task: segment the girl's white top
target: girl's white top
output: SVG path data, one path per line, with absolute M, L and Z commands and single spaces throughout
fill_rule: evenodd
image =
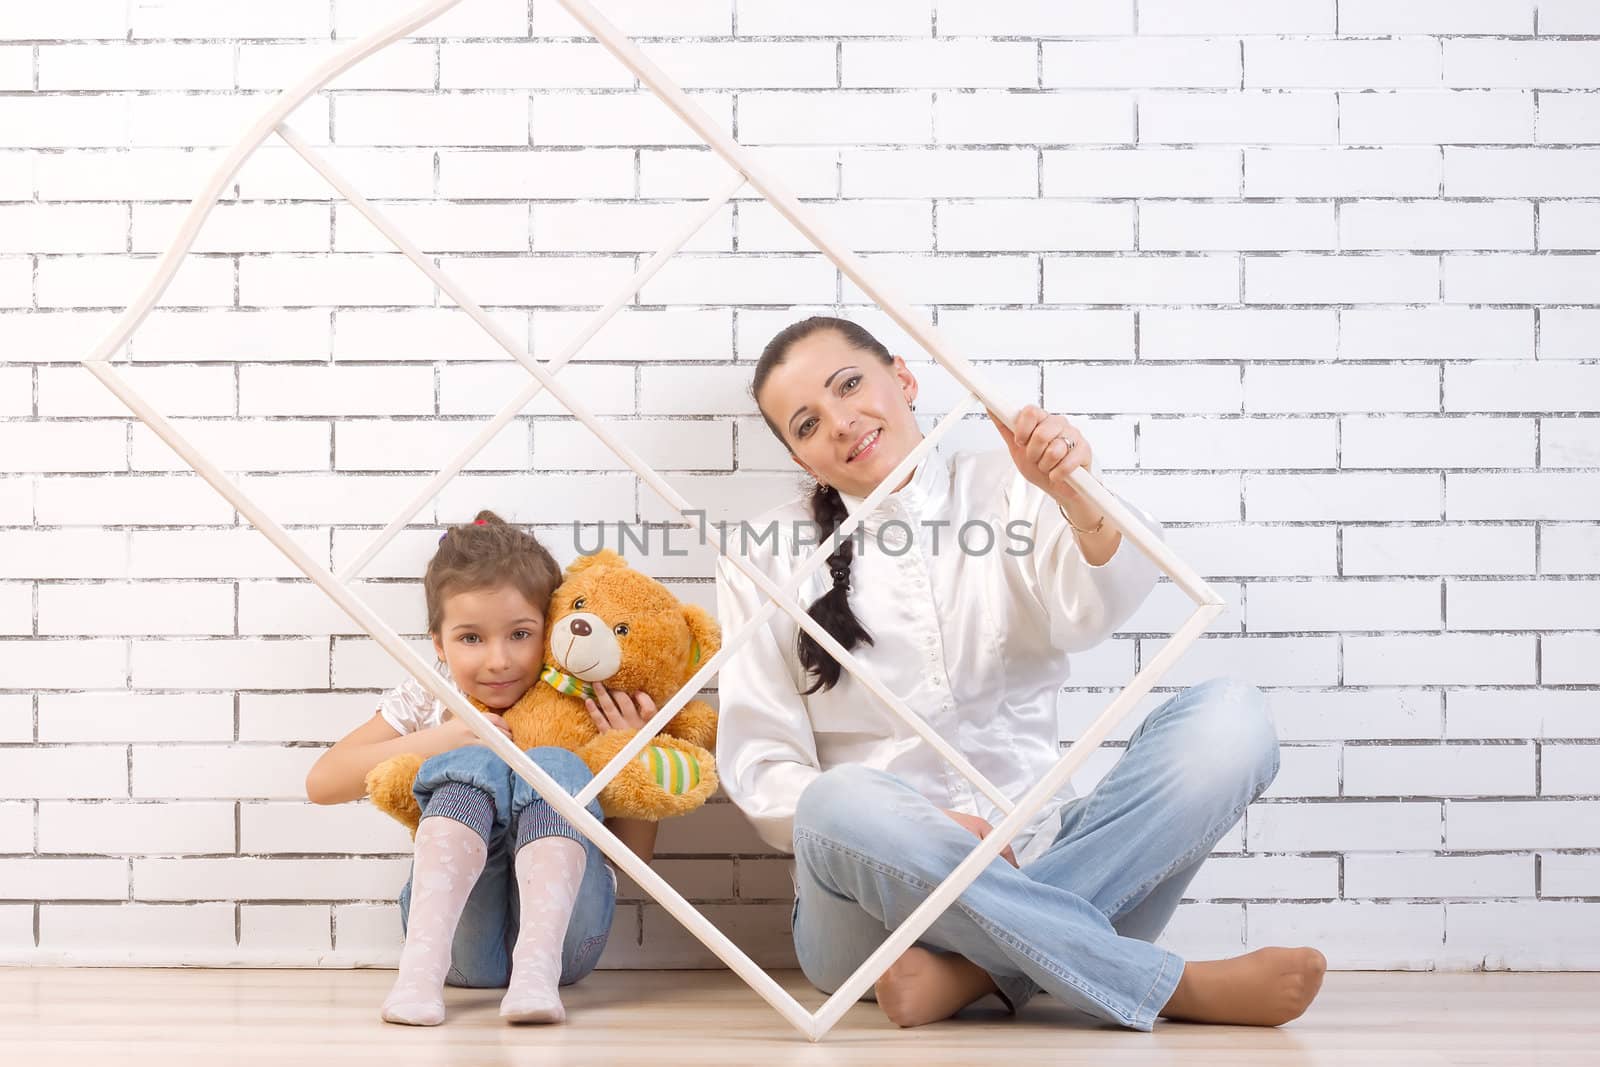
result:
M 854 654 L 1014 802 L 1039 780 L 1062 755 L 1057 701 L 1069 673 L 1068 654 L 1096 647 L 1128 619 L 1157 582 L 1158 568 L 1126 539 L 1106 565 L 1090 566 L 1054 501 L 1022 477 L 1005 451 L 947 457 L 934 449 L 902 489 L 888 496 L 866 520 L 850 574 L 849 604 L 875 643 L 856 647 Z M 855 762 L 894 773 L 938 806 L 999 822 L 999 810 L 846 670 L 832 690 L 802 696 L 811 682 L 798 661 L 796 623 L 781 611 L 721 670 L 717 760 L 723 786 L 769 844 L 791 853 L 795 805 L 804 788 L 827 768 Z M 740 528 L 725 529 L 726 551 L 744 555 L 781 586 L 818 534 L 804 500 L 795 500 Z M 725 634 L 733 634 L 758 611 L 766 596 L 726 561 L 718 561 L 718 615 Z M 1049 847 L 1071 787 L 1045 805 L 1012 844 L 1024 863 Z M 805 607 L 833 584 L 825 565 L 807 579 L 795 599 Z M 1160 526 L 1139 510 L 1132 510 L 1160 536 Z M 843 495 L 853 511 L 862 501 Z
M 400 685 L 386 691 L 380 698 L 378 712 L 389 725 L 401 734 L 408 734 L 440 725 L 444 720 L 447 709 L 441 701 L 415 678 L 407 675 Z M 443 662 L 439 661 L 435 667 L 446 688 L 459 691 Z

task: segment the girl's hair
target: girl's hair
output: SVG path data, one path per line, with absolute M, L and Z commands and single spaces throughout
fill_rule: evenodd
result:
M 839 334 L 850 347 L 867 352 L 884 365 L 893 365 L 893 355 L 871 333 L 857 323 L 835 317 L 813 316 L 786 327 L 769 341 L 756 365 L 750 390 L 759 402 L 759 394 L 773 370 L 784 363 L 793 345 L 817 333 L 830 330 Z M 873 644 L 872 637 L 855 616 L 848 600 L 849 580 L 854 551 L 853 537 L 843 538 L 827 561 L 834 585 L 810 606 L 809 615 L 849 652 L 862 643 Z M 798 654 L 801 663 L 814 678 L 810 687 L 804 691 L 807 695 L 831 689 L 840 680 L 841 664 L 802 629 L 798 636 Z M 818 484 L 809 491 L 808 506 L 824 541 L 831 537 L 849 510 L 835 487 Z M 780 429 L 763 410 L 763 416 L 774 435 L 788 446 Z
M 509 524 L 490 510 L 479 511 L 472 524 L 452 525 L 440 539 L 439 546 L 428 565 L 423 579 L 429 633 L 437 635 L 442 625 L 445 600 L 454 593 L 511 585 L 543 613 L 553 592 L 560 581 L 561 571 L 552 556 L 533 535 Z

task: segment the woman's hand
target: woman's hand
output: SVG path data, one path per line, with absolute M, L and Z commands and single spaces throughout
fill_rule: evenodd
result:
M 1083 498 L 1071 482 L 1071 473 L 1078 468 L 1089 468 L 1092 461 L 1092 449 L 1088 441 L 1065 417 L 1047 413 L 1037 406 L 1030 405 L 1020 409 L 1010 430 L 990 411 L 989 416 L 1009 448 L 1013 462 L 1026 479 L 1043 490 L 1061 505 L 1069 508 Z
M 595 696 L 584 701 L 595 727 L 601 732 L 624 729 L 639 730 L 659 711 L 650 698 L 644 691 L 636 692 L 631 699 L 626 692 L 609 690 L 597 681 L 594 685 Z
M 439 726 L 434 728 L 443 743 L 447 744 L 446 750 L 477 744 L 485 744 L 478 734 L 469 726 L 465 720 L 447 711 L 445 719 Z M 485 711 L 481 713 L 491 724 L 509 738 L 512 736 L 510 727 L 500 714 Z
M 986 838 L 993 830 L 992 824 L 978 816 L 952 811 L 948 809 L 941 809 L 948 817 L 980 839 Z M 1008 846 L 1001 850 L 1000 856 L 1014 867 L 1019 866 L 1012 847 Z

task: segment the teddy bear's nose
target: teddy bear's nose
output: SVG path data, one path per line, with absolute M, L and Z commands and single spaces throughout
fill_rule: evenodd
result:
M 573 619 L 570 623 L 570 629 L 573 634 L 580 637 L 590 636 L 592 630 L 590 625 L 586 620 L 580 619 Z

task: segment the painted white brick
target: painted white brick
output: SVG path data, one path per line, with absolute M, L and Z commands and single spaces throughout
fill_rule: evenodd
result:
M 0 40 L 121 39 L 128 33 L 128 6 L 125 0 L 83 0 L 64 7 L 19 8 L 8 13 L 5 26 L 0 31 Z
M 487 332 L 458 308 L 441 307 L 388 310 L 341 310 L 334 314 L 332 352 L 334 360 L 361 361 L 433 360 L 466 358 L 503 359 L 506 353 Z M 525 347 L 529 322 L 525 312 L 497 311 L 487 315 L 505 333 Z
M 214 416 L 235 414 L 234 376 L 230 368 L 181 366 L 151 367 L 119 367 L 119 375 L 156 409 L 166 416 Z M 99 417 L 128 418 L 130 413 L 122 402 L 83 367 L 41 368 L 38 374 L 38 412 L 40 416 Z
M 951 309 L 940 311 L 939 332 L 958 351 L 971 358 L 1100 359 L 1131 359 L 1133 355 L 1133 315 L 1125 310 L 1063 310 L 1039 308 L 1001 309 Z
M 7 417 L 26 416 L 33 414 L 33 374 L 30 368 L 23 366 L 0 367 L 0 414 Z M 5 321 L 0 317 L 0 325 Z
M 1134 6 L 1131 0 L 1086 0 L 1068 5 L 1042 0 L 1015 0 L 1004 5 L 996 5 L 977 0 L 935 0 L 940 36 L 1064 36 L 1071 37 L 1127 34 L 1134 30 Z
M 443 368 L 439 376 L 439 406 L 441 415 L 491 415 L 533 380 L 521 365 L 486 364 Z M 561 371 L 560 381 L 581 398 L 592 414 L 632 414 L 635 409 L 633 387 L 634 371 L 629 367 L 572 365 Z M 541 390 L 524 412 L 528 414 L 564 414 L 566 410 L 546 391 Z
M 79 422 L 68 423 L 24 422 L 0 422 L 0 471 L 8 473 L 33 472 L 75 472 L 118 471 L 127 469 L 127 437 L 124 424 Z
M 710 360 L 720 362 L 726 359 L 733 330 L 733 312 L 728 309 L 648 309 L 626 308 L 608 321 L 580 350 L 581 360 Z M 542 311 L 535 314 L 533 324 L 534 352 L 542 359 L 553 359 L 580 335 L 592 314 L 585 312 Z
M 36 511 L 39 522 L 52 525 L 147 525 L 175 523 L 229 524 L 234 514 L 232 507 L 195 476 L 138 475 L 94 478 L 66 476 L 41 478 L 38 485 Z
M 1593 795 L 1600 790 L 1600 745 L 1553 744 L 1547 743 L 1541 746 L 1540 773 L 1540 794 L 1547 796 L 1578 795 Z
M 1338 893 L 1338 874 L 1336 861 L 1330 857 L 1249 856 L 1211 856 L 1202 866 L 1186 892 L 1186 898 L 1200 901 L 1261 898 L 1302 899 L 1333 898 Z
M 94 530 L 0 530 L 0 578 L 24 579 L 75 578 L 83 579 L 121 577 L 127 574 L 127 536 L 121 532 Z
M 1111 41 L 1046 42 L 1043 47 L 1043 85 L 1054 87 L 1097 88 L 1237 88 L 1241 82 L 1240 42 L 1226 38 L 1171 40 L 1156 38 L 1133 38 Z
M 433 151 L 414 149 L 354 147 L 335 145 L 318 152 L 367 198 L 406 197 L 429 197 L 433 191 Z M 260 198 L 329 201 L 339 199 L 339 195 L 325 179 L 288 148 L 276 148 L 269 144 L 258 150 L 241 171 L 239 179 L 240 195 L 247 198 Z M 192 194 L 190 189 L 168 199 L 182 199 Z
M 1450 196 L 1582 196 L 1600 194 L 1600 149 L 1582 148 L 1523 148 L 1501 149 L 1445 148 L 1443 193 Z
M 665 148 L 639 149 L 638 195 L 646 197 L 666 197 L 704 199 L 710 192 L 731 182 L 734 171 L 708 148 Z M 838 150 L 830 147 L 747 147 L 746 151 L 751 157 L 781 176 L 791 193 L 803 197 L 833 197 L 838 193 Z M 736 199 L 756 202 L 762 198 L 746 183 L 735 195 Z M 634 170 L 631 160 L 634 153 L 629 151 L 626 172 L 629 191 L 621 195 L 632 196 Z M 600 150 L 586 149 L 577 156 L 586 157 L 597 154 Z M 580 191 L 571 195 L 590 196 L 596 194 Z
M 1235 257 L 1218 255 L 1197 256 L 1153 256 L 1044 258 L 1044 295 L 1046 302 L 1105 304 L 1138 303 L 1229 303 L 1239 299 L 1239 274 Z
M 353 687 L 379 689 L 394 686 L 402 675 L 397 675 L 397 666 L 393 659 L 373 641 L 365 638 L 340 638 L 335 641 L 333 674 L 335 684 L 343 689 Z M 430 640 L 416 639 L 407 643 L 421 656 L 434 656 Z
M 192 196 L 219 162 L 221 149 L 140 149 L 70 150 L 42 155 L 28 161 L 27 172 L 19 180 L 25 183 L 17 198 L 27 198 L 35 181 L 41 198 L 66 201 L 124 199 L 186 199 Z
M 1555 41 L 1524 41 L 1481 39 L 1457 39 L 1443 41 L 1445 85 L 1476 88 L 1600 88 L 1600 42 L 1571 40 Z
M 465 521 L 484 507 L 494 510 L 509 522 L 549 522 L 551 515 L 549 500 L 564 500 L 563 520 L 583 522 L 631 518 L 634 514 L 633 476 L 599 475 L 583 476 L 536 475 L 528 476 L 486 475 L 463 475 L 454 480 L 440 495 L 437 507 L 439 516 L 447 520 Z
M 1372 690 L 1338 690 L 1319 692 L 1273 692 L 1268 697 L 1278 734 L 1282 741 L 1349 740 L 1375 739 L 1388 740 L 1437 738 L 1441 736 L 1442 698 L 1439 693 L 1404 689 L 1376 689 Z
M 315 587 L 306 583 L 253 582 L 239 584 L 239 632 L 243 634 L 282 635 L 358 634 L 365 632 L 348 615 Z M 360 597 L 386 623 L 400 633 L 417 633 L 426 630 L 426 618 L 422 591 L 416 584 L 368 584 L 359 590 Z
M 475 422 L 436 421 L 432 418 L 418 421 L 368 420 L 340 423 L 335 427 L 334 442 L 338 470 L 373 471 L 439 471 L 478 435 L 481 425 Z M 465 468 L 471 470 L 526 470 L 530 455 L 528 425 L 515 420 L 494 436 Z
M 1438 86 L 1441 81 L 1440 42 L 1426 36 L 1383 40 L 1293 39 L 1264 38 L 1244 41 L 1244 86 L 1251 88 L 1401 88 Z
M 1435 307 L 1398 309 L 1382 308 L 1351 308 L 1340 313 L 1339 359 L 1491 358 L 1533 358 L 1534 324 L 1532 312 L 1526 309 Z
M 1138 502 L 1152 513 L 1161 515 L 1166 523 L 1204 523 L 1237 521 L 1240 517 L 1239 499 L 1241 478 L 1238 473 L 1197 474 L 1189 472 L 1170 474 L 1159 472 L 1119 472 L 1106 483 L 1112 491 Z
M 1335 311 L 1318 309 L 1151 309 L 1140 311 L 1140 358 L 1145 359 L 1333 359 L 1339 332 Z
M 1049 200 L 986 200 L 956 202 L 940 205 L 938 212 L 939 245 L 942 250 L 1030 250 L 1047 251 L 1132 249 L 1134 241 L 1134 214 L 1131 204 L 1079 204 Z
M 1600 13 L 1584 0 L 1538 0 L 1539 30 L 1540 34 L 1575 34 L 1600 32 Z
M 1346 795 L 1401 796 L 1487 796 L 1531 795 L 1534 790 L 1534 753 L 1532 745 L 1417 745 L 1397 746 L 1363 745 L 1345 747 L 1343 781 Z
M 133 146 L 184 147 L 195 145 L 231 146 L 256 122 L 273 101 L 271 94 L 242 94 L 223 95 L 159 94 L 126 98 L 128 118 L 128 143 Z M 295 112 L 293 125 L 308 143 L 322 145 L 327 143 L 328 105 L 324 98 L 312 97 Z
M 1539 858 L 1543 897 L 1594 896 L 1594 887 L 1600 884 L 1600 856 L 1582 854 L 1540 853 Z
M 243 952 L 252 950 L 276 954 L 282 952 L 282 946 L 293 945 L 297 949 L 317 953 L 326 952 L 331 948 L 332 922 L 330 909 L 325 905 L 250 905 L 239 907 L 239 947 Z
M 653 252 L 667 244 L 683 227 L 691 209 L 679 204 L 622 203 L 618 204 L 565 203 L 538 206 L 533 209 L 532 231 L 533 247 L 540 251 L 628 251 Z M 688 251 L 727 251 L 732 249 L 732 208 L 724 207 L 703 226 L 683 247 Z M 524 227 L 519 235 L 527 246 L 527 231 Z
M 134 859 L 132 881 L 135 900 L 336 900 L 393 899 L 409 876 L 410 860 L 355 858 L 315 859 L 235 858 Z
M 34 50 L 24 46 L 0 46 L 0 89 L 11 90 L 29 90 L 34 88 Z
M 120 309 L 133 301 L 153 273 L 154 259 L 104 255 L 44 257 L 36 262 L 36 296 L 39 307 L 103 307 Z M 233 303 L 233 263 L 225 258 L 190 256 L 180 266 L 163 299 L 170 306 L 227 306 Z
M 1600 685 L 1600 638 L 1593 634 L 1569 634 L 1549 634 L 1541 638 L 1542 660 L 1540 681 L 1550 685 Z
M 1600 529 L 1593 526 L 1545 524 L 1541 530 L 1540 571 L 1546 574 L 1588 573 L 1600 574 Z
M 1600 488 L 1600 475 L 1587 472 L 1560 473 L 1540 472 L 1535 473 L 1501 474 L 1454 473 L 1447 475 L 1447 516 L 1452 519 L 1552 519 L 1593 520 L 1586 504 Z
M 843 194 L 853 198 L 878 197 L 966 197 L 1033 196 L 1037 186 L 1036 153 L 1013 150 L 963 149 L 914 149 L 886 151 L 847 151 L 840 154 Z
M 1336 796 L 1339 792 L 1341 749 L 1339 745 L 1280 745 L 1280 767 L 1277 775 L 1261 796 L 1267 798 L 1307 798 Z M 1260 892 L 1257 896 L 1278 896 L 1278 893 Z M 1333 896 L 1333 893 L 1320 893 L 1319 896 Z
M 1353 582 L 1295 581 L 1291 582 L 1251 583 L 1247 588 L 1246 620 L 1250 632 L 1278 632 L 1440 630 L 1442 617 L 1440 587 L 1438 582 Z
M 18 857 L 0 859 L 0 883 L 5 885 L 8 898 L 24 900 L 121 900 L 128 896 L 128 863 L 127 859 Z
M 1171 202 L 1141 204 L 1139 215 L 1139 247 L 1146 250 L 1283 249 L 1333 249 L 1336 244 L 1333 206 L 1328 204 L 1199 204 Z
M 329 9 L 317 0 L 288 0 L 269 9 L 258 9 L 249 5 L 216 5 L 197 0 L 137 0 L 131 7 L 131 36 L 135 38 L 232 37 L 264 38 L 279 37 L 324 37 L 330 32 Z
M 1254 684 L 1265 686 L 1323 686 L 1333 684 L 1337 674 L 1337 646 L 1333 637 L 1303 638 L 1299 637 L 1217 636 L 1203 638 L 1194 645 L 1174 669 L 1162 680 L 1171 685 L 1193 685 L 1218 676 L 1251 678 Z M 1157 641 L 1142 640 L 1144 663 L 1167 639 L 1163 637 Z
M 77 799 L 120 798 L 128 796 L 127 749 L 123 746 L 69 745 L 13 747 L 0 749 L 0 767 L 5 771 L 0 797 L 45 800 L 62 798 Z M 0 657 L 4 657 L 15 642 L 0 641 Z M 9 669 L 5 672 L 8 680 L 18 677 Z
M 427 367 L 278 366 L 246 367 L 240 369 L 241 414 L 252 416 L 281 415 L 313 416 L 326 415 L 418 415 L 433 414 L 433 374 Z
M 443 270 L 481 304 L 514 306 L 562 304 L 603 304 L 616 293 L 633 273 L 631 261 L 616 258 L 546 257 L 535 258 L 488 257 L 482 258 L 444 259 L 441 264 Z
M 684 88 L 831 88 L 837 84 L 837 53 L 834 44 L 825 41 L 743 42 L 720 41 L 716 42 L 680 42 L 653 44 L 649 51 L 650 58 L 662 68 L 675 83 Z
M 1461 690 L 1449 694 L 1446 722 L 1447 736 L 1456 738 L 1600 738 L 1600 721 L 1593 713 L 1593 698 L 1588 692 L 1549 689 L 1503 690 Z
M 1587 419 L 1543 419 L 1540 424 L 1541 452 L 1541 466 L 1578 468 L 1600 466 L 1600 422 Z
M 397 907 L 393 905 L 344 904 L 333 907 L 336 945 L 341 952 L 359 953 L 376 965 L 391 966 L 398 962 L 401 944 L 401 924 Z
M 1258 904 L 1247 908 L 1248 943 L 1251 948 L 1287 944 L 1310 944 L 1318 946 L 1328 958 L 1329 966 L 1340 969 L 1426 969 L 1444 948 L 1444 905 L 1434 904 L 1387 904 L 1339 901 L 1301 904 Z
M 245 853 L 344 854 L 404 854 L 412 851 L 410 835 L 400 824 L 366 803 L 322 807 L 301 803 L 245 803 L 240 805 L 240 848 Z
M 160 45 L 108 43 L 92 45 L 48 45 L 38 48 L 39 90 L 213 89 L 234 89 L 233 49 L 215 44 Z
M 33 477 L 13 477 L 0 479 L 0 522 L 10 525 L 15 525 L 31 523 L 36 517 L 36 510 L 33 499 L 35 494 Z
M 1042 193 L 1047 196 L 1104 197 L 1111 198 L 1185 196 L 1227 197 L 1240 193 L 1242 166 L 1240 151 L 1214 148 L 1142 148 L 1135 150 L 1112 149 L 1108 150 L 1044 151 Z
M 0 98 L 0 147 L 62 148 L 84 146 L 120 146 L 128 144 L 131 121 L 131 97 L 110 95 L 54 96 L 24 94 Z
M 1529 684 L 1535 680 L 1535 639 L 1530 635 L 1449 634 L 1372 637 L 1351 636 L 1344 639 L 1344 683 L 1357 685 L 1432 684 L 1461 685 L 1490 685 Z
M 1278 803 L 1254 805 L 1248 812 L 1248 847 L 1253 851 L 1286 852 L 1386 852 L 1405 849 L 1431 849 L 1441 846 L 1444 828 L 1439 801 Z
M 300 573 L 274 545 L 253 528 L 225 530 L 134 531 L 129 534 L 127 576 L 137 578 L 199 578 L 302 577 Z M 315 559 L 326 564 L 329 556 L 329 536 L 326 530 L 288 530 L 290 537 Z
M 211 583 L 167 583 L 161 584 L 116 582 L 85 584 L 42 584 L 39 589 L 38 626 L 42 635 L 59 635 L 230 634 L 233 630 L 233 588 Z
M 33 850 L 34 830 L 34 805 L 31 801 L 23 802 L 0 802 L 0 853 L 27 853 Z
M 134 361 L 231 361 L 264 362 L 288 360 L 325 359 L 329 350 L 329 314 L 323 311 L 280 310 L 208 309 L 201 311 L 172 311 L 156 309 L 140 328 L 131 343 Z
M 1503 412 L 1600 411 L 1600 367 L 1589 364 L 1539 362 L 1531 364 L 1500 362 L 1481 362 L 1447 366 L 1445 377 L 1445 407 L 1447 411 L 1499 411 Z
M 971 255 L 871 254 L 863 257 L 876 276 L 892 291 L 913 302 L 930 304 L 987 303 L 1021 304 L 1031 301 L 1038 294 L 1038 263 L 1032 256 Z M 845 303 L 870 302 L 854 282 L 846 280 L 843 286 L 843 299 Z
M 1600 346 L 1593 328 L 1596 323 L 1600 323 L 1600 309 L 1550 309 L 1541 309 L 1539 355 L 1546 359 L 1583 359 L 1600 353 Z
M 1335 144 L 1343 129 L 1333 92 L 1291 92 L 1219 94 L 1151 93 L 1142 95 L 1139 101 L 1139 139 L 1140 143 L 1313 144 Z
M 533 143 L 537 145 L 680 145 L 701 143 L 699 137 L 652 95 L 625 94 L 585 95 L 553 93 L 537 95 L 533 104 Z M 726 95 L 695 93 L 694 102 L 709 114 L 716 125 L 725 129 L 731 127 L 731 98 Z M 753 109 L 747 110 L 752 93 L 741 98 L 741 128 Z M 778 100 L 796 99 L 786 94 L 770 94 Z M 818 99 L 810 94 L 798 99 Z
M 1250 366 L 1244 376 L 1244 406 L 1250 412 L 1436 411 L 1438 407 L 1439 386 L 1436 368 L 1412 365 L 1368 366 L 1291 366 Z
M 515 90 L 533 88 L 633 89 L 636 83 L 632 73 L 613 60 L 596 41 L 578 43 L 506 42 L 480 43 L 445 43 L 440 45 L 438 57 L 440 87 L 446 89 L 478 88 Z
M 124 205 L 104 204 L 0 204 L 0 253 L 42 253 L 121 252 L 127 246 L 128 210 Z
M 733 470 L 732 428 L 728 423 L 679 420 L 606 422 L 606 428 L 658 470 Z M 536 426 L 533 453 L 533 469 L 554 470 L 627 470 L 627 465 L 579 423 L 546 421 Z
M 431 38 L 458 37 L 523 37 L 529 34 L 529 8 L 525 0 L 467 0 L 423 28 L 421 35 Z M 394 18 L 393 8 L 381 0 L 345 0 L 336 7 L 335 35 L 341 37 L 366 35 Z
M 1600 582 L 1579 580 L 1535 581 L 1449 582 L 1447 617 L 1451 630 L 1533 630 L 1600 629 Z
M 1339 0 L 1339 33 L 1352 35 L 1421 33 L 1440 34 L 1531 34 L 1533 30 L 1533 0 L 1413 0 L 1403 5 L 1387 4 L 1377 0 Z
M 934 104 L 934 131 L 940 143 L 969 144 L 1129 144 L 1135 140 L 1135 99 L 1129 94 L 1073 91 L 939 93 Z
M 1143 419 L 1140 424 L 1139 447 L 1140 466 L 1147 469 L 1180 469 L 1327 468 L 1336 465 L 1336 426 L 1331 420 L 1181 419 Z
M 444 197 L 470 197 L 497 200 L 554 197 L 629 197 L 634 194 L 634 152 L 609 149 L 590 149 L 583 152 L 532 152 L 525 150 L 490 152 L 445 149 L 438 151 L 438 193 Z
M 1554 303 L 1590 303 L 1600 301 L 1600 267 L 1591 256 L 1521 256 L 1507 255 L 1455 256 L 1444 256 L 1444 297 L 1451 302 Z
M 225 471 L 264 470 L 324 470 L 329 468 L 330 444 L 330 426 L 322 422 L 173 420 L 174 428 Z M 131 467 L 135 470 L 179 471 L 188 469 L 187 464 L 156 434 L 141 423 L 132 424 Z
M 135 686 L 168 689 L 286 689 L 321 688 L 328 684 L 328 640 L 314 638 L 267 641 L 245 638 L 202 641 L 157 640 L 133 642 L 131 654 L 132 681 Z
M 0 634 L 11 636 L 28 636 L 34 633 L 34 586 L 29 583 L 0 583 Z
M 1245 514 L 1251 521 L 1427 521 L 1439 519 L 1443 502 L 1438 474 L 1340 473 L 1320 474 L 1247 474 L 1245 478 Z
M 122 692 L 40 694 L 38 738 L 41 742 L 110 742 L 225 741 L 233 734 L 233 694 L 146 694 Z
M 1533 466 L 1535 445 L 1534 420 L 1459 418 L 1368 418 L 1351 416 L 1344 418 L 1341 433 L 1341 466 L 1353 468 L 1431 468 Z
M 1534 125 L 1534 101 L 1531 93 L 1507 91 L 1401 92 L 1340 93 L 1339 107 L 1339 141 L 1346 144 L 1483 144 L 1524 142 L 1532 140 Z
M 335 256 L 292 256 L 246 257 L 238 265 L 239 302 L 246 306 L 423 305 L 433 303 L 434 284 L 409 261 L 399 254 L 385 255 L 342 254 Z
M 1600 848 L 1600 801 L 1567 801 L 1542 799 L 1518 801 L 1451 801 L 1446 808 L 1446 846 L 1460 850 L 1485 850 L 1547 848 Z
M 304 796 L 304 779 L 312 763 L 321 753 L 316 749 L 267 746 L 134 746 L 132 752 L 132 792 L 134 797 L 252 797 L 297 798 Z
M 736 0 L 737 27 L 742 35 L 761 36 L 916 36 L 931 33 L 931 0 L 885 0 L 865 7 L 842 0 L 819 0 L 801 11 L 757 0 Z
M 67 803 L 46 801 L 39 805 L 39 852 L 60 854 L 85 853 L 122 855 L 157 854 L 165 855 L 227 853 L 234 850 L 235 837 L 233 804 L 221 803 Z
M 1339 238 L 1344 249 L 1532 249 L 1535 235 L 1532 204 L 1512 201 L 1457 203 L 1417 201 L 1413 202 L 1374 202 L 1343 205 L 1339 219 Z
M 1345 893 L 1351 897 L 1382 898 L 1451 898 L 1532 896 L 1534 873 L 1531 857 L 1503 855 L 1463 856 L 1444 856 L 1431 854 L 1403 853 L 1392 855 L 1361 854 L 1348 857 L 1344 865 Z
M 239 695 L 239 740 L 244 741 L 313 741 L 331 743 L 374 716 L 378 700 L 378 693 L 268 693 Z M 430 538 L 437 545 L 437 534 Z
M 245 492 L 279 522 L 290 525 L 306 525 L 320 520 L 337 524 L 382 525 L 392 519 L 426 481 L 422 475 L 406 476 L 340 474 L 334 476 L 249 474 L 238 479 Z M 421 514 L 423 522 L 431 517 L 425 509 Z
M 1538 94 L 1537 109 L 1537 141 L 1542 144 L 1563 144 L 1594 143 L 1600 140 L 1600 105 L 1591 91 L 1577 92 L 1542 92 Z
M 779 303 L 794 300 L 820 302 L 831 298 L 836 286 L 836 269 L 819 255 L 758 260 L 702 255 L 681 255 L 669 261 L 640 291 L 640 302 L 652 304 L 754 304 Z
M 330 83 L 329 90 L 376 89 L 430 89 L 434 87 L 435 48 L 427 44 L 402 40 L 365 59 Z M 305 44 L 273 42 L 239 45 L 237 81 L 240 88 L 276 90 L 292 85 L 308 71 L 330 58 L 346 45 L 330 43 Z
M 526 251 L 529 246 L 528 210 L 520 205 L 499 204 L 398 203 L 376 205 L 403 234 L 424 251 Z M 335 210 L 335 248 L 342 251 L 390 251 L 394 246 L 351 205 L 341 203 Z
M 1584 922 L 1591 905 L 1575 902 L 1505 902 L 1460 903 L 1446 905 L 1448 938 L 1448 965 L 1493 970 L 1524 969 L 1592 969 L 1600 959 L 1600 940 Z
M 856 251 L 927 251 L 933 248 L 933 207 L 926 201 L 874 199 L 864 200 L 814 202 L 808 206 L 829 233 L 848 233 L 851 246 Z M 774 251 L 809 251 L 816 247 L 769 203 L 741 203 L 737 223 L 739 248 L 743 252 Z M 959 230 L 946 225 L 947 248 L 960 247 L 947 241 L 959 239 Z
M 924 42 L 844 42 L 840 49 L 841 83 L 848 88 L 1028 88 L 1037 85 L 1037 47 L 1030 42 L 967 40 L 932 40 Z
M 1244 153 L 1244 192 L 1249 196 L 1357 197 L 1362 196 L 1437 196 L 1443 179 L 1443 163 L 1439 149 L 1410 147 L 1346 147 L 1342 148 L 1281 148 L 1247 149 Z
M 1539 215 L 1539 244 L 1541 248 L 1556 249 L 1600 249 L 1600 202 L 1556 202 L 1541 205 Z
M 530 118 L 529 97 L 524 93 L 490 93 L 428 95 L 409 93 L 402 95 L 376 92 L 344 94 L 335 99 L 332 118 L 340 144 L 380 146 L 437 145 L 464 146 L 520 146 L 529 144 Z
M 1246 256 L 1244 264 L 1244 299 L 1249 303 L 1382 303 L 1437 301 L 1440 289 L 1440 265 L 1438 257 L 1362 255 L 1350 256 Z
M 1335 30 L 1334 6 L 1331 0 L 1292 0 L 1276 3 L 1265 0 L 1199 0 L 1195 2 L 1180 0 L 1142 0 L 1139 6 L 1139 32 L 1143 34 L 1190 34 L 1224 32 L 1248 34 L 1266 34 L 1331 33 Z
M 1239 410 L 1240 392 L 1238 368 L 1225 366 L 1086 366 L 1046 366 L 1044 405 L 1051 410 L 1079 413 L 1154 413 L 1235 412 Z

